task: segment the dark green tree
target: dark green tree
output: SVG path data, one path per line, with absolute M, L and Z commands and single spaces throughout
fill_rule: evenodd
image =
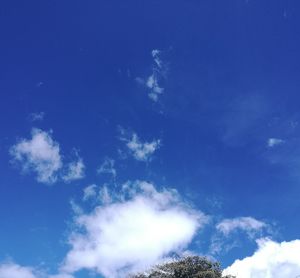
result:
M 146 273 L 141 273 L 128 276 L 131 278 L 235 278 L 232 276 L 222 276 L 222 270 L 218 262 L 213 262 L 204 257 L 196 256 L 187 256 L 189 257 L 184 257 L 173 261 L 158 265 L 154 267 Z

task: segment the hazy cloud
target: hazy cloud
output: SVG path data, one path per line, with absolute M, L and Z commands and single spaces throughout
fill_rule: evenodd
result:
M 76 161 L 71 162 L 67 165 L 67 169 L 65 173 L 62 178 L 66 182 L 74 181 L 75 180 L 82 179 L 84 176 L 85 165 L 84 164 L 82 158 L 78 157 Z
M 105 158 L 104 162 L 101 165 L 97 170 L 97 173 L 100 174 L 110 174 L 115 179 L 117 174 L 116 170 L 114 166 L 115 165 L 115 161 L 114 160 L 109 158 Z
M 152 69 L 152 73 L 146 78 L 137 77 L 136 80 L 138 83 L 144 85 L 149 91 L 148 95 L 150 99 L 154 101 L 158 101 L 158 97 L 164 92 L 164 88 L 160 85 L 160 83 L 165 77 L 167 69 L 166 65 L 161 58 L 161 51 L 156 49 L 152 50 L 151 54 L 154 62 L 153 65 Z
M 29 117 L 29 118 L 32 122 L 41 121 L 44 119 L 45 115 L 45 113 L 43 112 L 38 112 L 34 113 L 31 113 Z
M 62 167 L 62 162 L 60 152 L 60 148 L 59 144 L 52 139 L 51 134 L 46 132 L 39 129 L 34 128 L 31 133 L 32 139 L 24 139 L 20 140 L 17 144 L 11 147 L 10 153 L 14 160 L 19 163 L 24 171 L 34 171 L 37 175 L 37 181 L 45 183 L 52 183 L 56 181 L 58 172 Z
M 277 146 L 275 145 L 279 145 L 285 142 L 284 141 L 284 140 L 276 138 L 269 138 L 267 142 L 267 146 L 271 148 Z
M 231 233 L 236 230 L 241 230 L 245 232 L 250 236 L 251 236 L 255 233 L 262 230 L 262 229 L 267 227 L 267 224 L 252 217 L 237 217 L 239 218 L 225 219 L 221 221 L 221 222 L 216 225 L 217 230 L 227 236 Z
M 15 162 L 21 167 L 24 172 L 33 172 L 36 174 L 36 178 L 38 182 L 51 184 L 59 180 L 67 182 L 83 178 L 84 176 L 84 171 L 85 167 L 82 159 L 77 155 L 77 159 L 64 165 L 61 153 L 60 152 L 60 144 L 52 139 L 52 131 L 48 132 L 35 128 L 33 128 L 31 132 L 31 139 L 22 139 L 16 144 L 11 147 L 9 152 Z
M 161 142 L 159 139 L 151 141 L 152 142 L 143 142 L 141 141 L 136 133 L 132 133 L 131 135 L 126 134 L 125 130 L 121 130 L 122 136 L 120 139 L 126 143 L 126 146 L 129 152 L 136 160 L 143 161 L 147 161 L 151 160 L 152 156 L 157 149 L 159 149 Z

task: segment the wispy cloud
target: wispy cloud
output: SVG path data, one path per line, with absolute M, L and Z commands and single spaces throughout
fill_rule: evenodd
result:
M 234 275 L 239 278 L 239 277 L 246 278 L 278 278 L 289 277 L 294 278 L 299 277 L 300 273 L 300 258 L 299 254 L 300 250 L 300 240 L 293 240 L 295 241 L 277 243 L 269 239 L 261 239 L 257 240 L 258 248 L 255 253 L 251 256 L 240 260 L 236 260 L 233 264 L 224 270 L 223 275 Z
M 82 179 L 84 176 L 85 165 L 84 164 L 82 158 L 78 157 L 77 156 L 77 160 L 75 161 L 70 162 L 67 166 L 67 168 L 66 172 L 62 177 L 62 179 L 66 182 L 70 182 L 76 180 Z
M 130 134 L 124 130 L 122 128 L 121 131 L 121 135 L 120 140 L 125 142 L 127 148 L 129 152 L 136 160 L 143 161 L 150 161 L 155 151 L 159 149 L 161 145 L 161 140 L 157 139 L 154 140 L 149 142 L 146 141 L 142 142 L 136 133 L 132 133 Z
M 221 222 L 216 225 L 216 229 L 220 232 L 227 236 L 231 233 L 237 230 L 240 230 L 245 232 L 250 236 L 252 236 L 254 232 L 255 233 L 261 231 L 262 229 L 267 227 L 267 224 L 252 217 L 237 217 L 239 218 L 225 219 L 221 221 Z
M 164 89 L 160 84 L 161 82 L 165 77 L 167 69 L 166 62 L 165 64 L 161 58 L 161 51 L 156 49 L 153 49 L 151 53 L 153 60 L 152 73 L 146 78 L 137 77 L 136 80 L 139 83 L 145 86 L 149 91 L 148 95 L 150 99 L 156 102 L 158 101 L 159 95 L 163 94 L 164 90 Z
M 109 158 L 105 158 L 103 162 L 97 170 L 97 173 L 100 174 L 108 174 L 112 176 L 115 180 L 117 173 L 115 167 L 115 161 L 113 159 Z
M 207 221 L 207 216 L 183 203 L 175 190 L 167 189 L 159 191 L 151 184 L 146 182 L 126 183 L 120 194 L 110 194 L 111 202 L 97 206 L 91 213 L 79 215 L 76 219 L 76 223 L 84 232 L 73 232 L 70 238 L 71 249 L 67 255 L 62 269 L 67 272 L 72 273 L 84 268 L 93 270 L 107 277 L 124 277 L 128 273 L 147 268 L 169 254 L 170 252 L 183 250 L 190 242 L 198 229 L 202 227 Z
M 285 141 L 281 139 L 277 138 L 269 138 L 267 142 L 267 146 L 270 148 L 275 147 L 275 146 L 283 144 Z
M 45 115 L 45 113 L 43 112 L 35 112 L 37 113 L 32 113 L 29 115 L 29 119 L 33 122 L 42 121 L 44 119 Z
M 244 237 L 243 234 L 247 236 L 247 239 L 254 240 L 263 235 L 272 233 L 271 227 L 266 223 L 258 220 L 252 217 L 236 217 L 238 218 L 224 219 L 216 224 L 216 231 L 218 232 L 212 235 L 209 253 L 214 255 L 222 252 L 224 254 L 233 248 L 238 246 L 240 240 Z
M 33 128 L 31 132 L 31 139 L 22 139 L 16 144 L 11 147 L 9 152 L 12 157 L 14 162 L 21 166 L 22 170 L 25 172 L 35 172 L 37 181 L 42 183 L 51 184 L 60 179 L 64 180 L 66 182 L 82 178 L 84 175 L 84 165 L 82 159 L 77 156 L 77 160 L 69 163 L 64 167 L 59 143 L 53 140 L 51 131 L 47 132 L 36 128 Z
M 39 270 L 35 268 L 26 266 L 22 266 L 13 262 L 3 262 L 0 266 L 0 277 L 3 278 L 75 278 L 71 275 L 66 273 L 61 273 L 53 275 L 49 274 L 48 275 L 45 271 Z
M 94 199 L 97 195 L 97 190 L 96 192 L 97 186 L 96 184 L 93 184 L 88 186 L 83 189 L 83 201 L 86 201 L 90 199 Z
M 22 139 L 15 145 L 10 149 L 10 153 L 14 160 L 15 161 L 19 162 L 24 171 L 34 171 L 37 175 L 37 181 L 45 183 L 52 183 L 56 181 L 58 172 L 63 166 L 61 157 L 60 152 L 60 148 L 59 144 L 52 139 L 51 134 L 41 130 L 34 128 L 31 133 L 32 139 Z

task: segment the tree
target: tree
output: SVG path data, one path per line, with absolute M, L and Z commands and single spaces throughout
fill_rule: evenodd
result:
M 235 278 L 232 276 L 222 276 L 222 270 L 218 262 L 213 262 L 204 257 L 194 256 L 185 257 L 173 261 L 158 265 L 152 268 L 149 272 L 145 273 L 141 273 L 129 276 L 131 278 L 223 278 Z

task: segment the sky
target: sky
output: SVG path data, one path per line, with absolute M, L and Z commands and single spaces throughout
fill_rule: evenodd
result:
M 0 278 L 121 278 L 178 256 L 193 254 L 202 255 L 221 262 L 225 274 L 235 275 L 239 278 L 269 278 L 298 277 L 300 273 L 300 228 L 298 218 L 300 211 L 300 117 L 299 102 L 300 75 L 299 0 L 252 0 L 208 1 L 196 0 L 90 1 L 74 0 L 31 1 L 3 0 L 0 11 L 1 56 L 0 71 L 1 110 L 0 125 Z

